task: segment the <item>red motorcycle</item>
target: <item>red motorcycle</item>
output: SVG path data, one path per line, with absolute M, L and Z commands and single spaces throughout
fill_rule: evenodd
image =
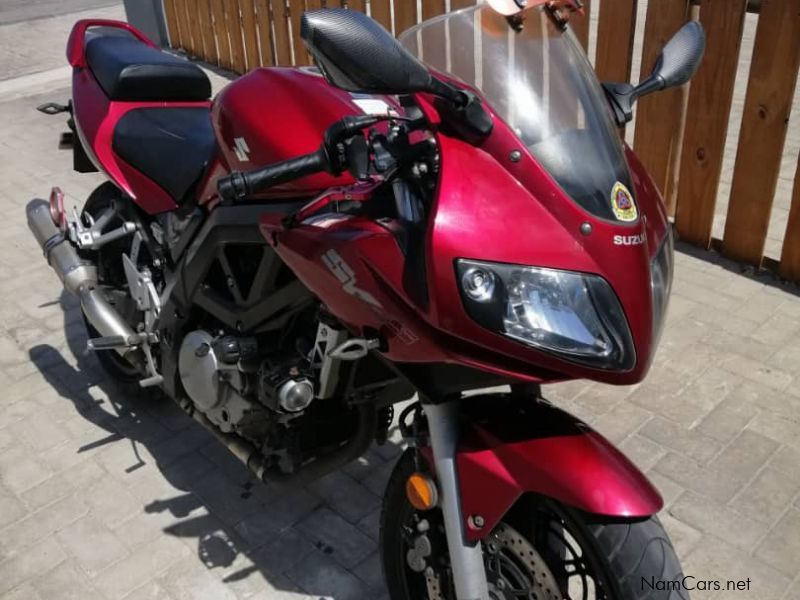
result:
M 672 285 L 673 243 L 661 196 L 634 154 L 621 143 L 617 127 L 630 119 L 632 103 L 641 95 L 686 83 L 698 68 L 704 49 L 703 28 L 691 22 L 667 45 L 651 77 L 638 85 L 600 84 L 567 22 L 572 4 L 495 0 L 421 23 L 396 40 L 367 15 L 343 9 L 322 9 L 302 16 L 302 37 L 318 67 L 257 69 L 232 83 L 212 101 L 209 80 L 196 65 L 159 51 L 143 34 L 123 22 L 88 20 L 75 24 L 66 52 L 74 71 L 71 103 L 39 107 L 48 114 L 67 112 L 76 171 L 102 170 L 108 177 L 79 210 L 67 210 L 61 190 L 27 205 L 28 224 L 67 290 L 79 297 L 89 333 L 88 346 L 115 380 L 160 388 L 223 443 L 264 483 L 299 484 L 338 469 L 387 437 L 395 404 L 409 400 L 396 421 L 410 447 L 399 460 L 386 491 L 380 534 L 385 574 L 393 600 L 442 599 L 687 598 L 661 580 L 681 581 L 681 566 L 656 516 L 663 500 L 638 469 L 598 433 L 541 398 L 540 384 L 576 379 L 631 385 L 645 378 L 657 345 Z

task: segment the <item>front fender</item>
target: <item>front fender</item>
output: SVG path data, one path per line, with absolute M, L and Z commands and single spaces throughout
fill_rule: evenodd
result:
M 489 534 L 523 493 L 531 492 L 548 497 L 586 512 L 615 517 L 648 517 L 658 512 L 664 504 L 659 493 L 638 468 L 607 440 L 578 419 L 544 401 L 539 401 L 526 406 L 514 401 L 511 408 L 481 410 L 482 418 L 470 420 L 470 424 L 463 433 L 457 456 L 457 466 L 465 533 L 470 542 L 482 539 Z M 492 402 L 491 397 L 482 397 L 482 405 Z M 505 404 L 495 396 L 493 403 Z M 475 399 L 471 398 L 464 403 L 472 405 Z

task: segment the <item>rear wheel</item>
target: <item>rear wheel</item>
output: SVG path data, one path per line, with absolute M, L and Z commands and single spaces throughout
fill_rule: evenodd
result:
M 644 520 L 617 520 L 585 514 L 548 499 L 528 496 L 519 501 L 482 544 L 491 600 L 688 600 L 688 592 L 681 590 L 655 590 L 644 581 L 682 581 L 681 567 L 670 540 L 656 517 Z M 387 486 L 381 521 L 381 549 L 386 578 L 392 600 L 455 600 L 449 568 L 443 525 L 439 511 L 417 512 L 406 499 L 405 484 L 408 476 L 416 470 L 413 451 L 409 450 L 400 459 Z

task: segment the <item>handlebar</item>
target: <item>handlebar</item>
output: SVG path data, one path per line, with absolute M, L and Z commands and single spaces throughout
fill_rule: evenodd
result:
M 322 148 L 315 152 L 267 166 L 247 173 L 235 172 L 218 180 L 217 187 L 219 194 L 224 200 L 238 200 L 273 186 L 326 170 L 328 162 Z

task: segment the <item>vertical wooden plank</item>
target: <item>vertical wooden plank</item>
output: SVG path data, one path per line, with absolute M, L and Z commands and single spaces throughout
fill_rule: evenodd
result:
M 206 60 L 206 55 L 204 45 L 204 37 L 201 16 L 198 10 L 198 0 L 186 0 L 187 8 L 187 13 L 192 39 L 192 52 L 194 56 Z
M 275 64 L 272 35 L 272 16 L 270 13 L 269 0 L 258 0 L 256 7 L 257 11 L 256 15 L 259 35 L 259 64 L 263 67 L 271 66 Z
M 638 156 L 648 171 L 667 202 L 669 215 L 674 215 L 675 209 L 674 203 L 670 206 L 669 198 L 674 198 L 669 188 L 673 179 L 670 172 L 670 165 L 674 164 L 673 159 L 680 149 L 680 129 L 682 121 L 681 114 L 683 109 L 682 90 L 674 89 L 643 97 L 638 104 L 634 146 Z M 650 74 L 663 47 L 676 31 L 688 21 L 689 0 L 660 0 L 648 4 L 644 36 L 643 53 L 640 80 L 644 80 Z
M 800 2 L 796 0 L 762 0 L 746 98 L 723 243 L 723 252 L 728 257 L 757 266 L 761 265 L 780 168 L 800 63 Z
M 186 7 L 186 0 L 176 0 L 175 4 L 176 16 L 180 34 L 180 48 L 190 52 L 192 51 L 192 43 L 191 34 Z
M 445 13 L 446 11 L 446 5 L 445 0 L 422 0 L 422 19 L 423 21 Z
M 474 86 L 476 83 L 476 67 L 475 40 L 474 36 L 458 36 L 457 40 L 453 36 L 449 36 L 450 49 L 450 73 L 461 79 L 465 82 Z M 452 0 L 451 8 L 458 8 L 456 5 L 456 0 Z M 474 5 L 474 2 L 467 1 L 460 4 Z M 474 20 L 479 22 L 479 17 L 471 13 Z M 476 27 L 480 24 L 476 22 Z
M 218 64 L 218 54 L 214 32 L 214 26 L 212 18 L 210 0 L 198 0 L 197 11 L 200 19 L 203 42 L 204 60 L 209 63 L 214 64 Z
M 721 172 L 727 130 L 740 51 L 747 0 L 704 0 L 700 10 L 700 20 L 706 29 L 707 45 L 705 58 L 691 85 L 686 128 L 681 161 L 676 224 L 679 235 L 686 241 L 704 248 L 709 248 L 715 207 Z
M 180 36 L 180 32 L 177 18 L 176 7 L 176 0 L 164 0 L 164 8 L 170 46 L 174 48 L 180 47 L 181 43 Z
M 292 62 L 291 55 L 291 42 L 287 7 L 286 0 L 270 0 L 273 18 L 276 56 L 275 58 L 277 66 L 291 66 Z
M 356 10 L 362 12 L 366 12 L 366 0 L 347 0 L 347 8 L 352 10 Z
M 395 22 L 395 31 L 397 36 L 404 31 L 417 24 L 417 6 L 415 1 L 411 0 L 394 0 Z
M 370 10 L 371 17 L 383 25 L 387 30 L 391 32 L 393 31 L 390 0 L 370 0 Z
M 240 0 L 240 4 L 242 20 L 242 30 L 244 41 L 244 52 L 247 71 L 259 67 L 259 61 L 258 34 L 256 28 L 256 23 L 255 0 Z
M 459 10 L 463 8 L 474 6 L 476 4 L 476 0 L 451 0 L 451 11 Z M 395 0 L 400 1 L 402 0 Z
M 800 282 L 800 161 L 798 161 L 798 165 L 794 183 L 794 188 L 792 200 L 786 232 L 783 244 L 780 267 L 780 275 L 785 278 L 796 282 Z
M 570 21 L 570 25 L 585 51 L 588 51 L 589 45 L 589 36 L 591 16 L 591 4 L 592 0 L 584 0 L 584 9 L 585 15 L 573 15 Z M 665 2 L 669 0 L 659 0 Z
M 306 65 L 311 64 L 303 42 L 300 36 L 300 20 L 305 8 L 304 0 L 289 0 L 288 4 L 294 54 L 294 65 Z
M 225 8 L 224 4 L 225 0 L 212 0 L 212 9 L 214 20 L 214 29 L 217 41 L 218 55 L 219 57 L 218 64 L 223 67 L 229 69 L 233 68 L 232 58 L 227 26 L 227 21 L 225 15 Z
M 239 4 L 239 0 L 226 0 L 225 5 L 226 27 L 230 41 L 231 47 L 231 53 L 232 67 L 234 71 L 241 74 L 246 72 L 246 66 L 242 30 L 242 22 Z
M 637 9 L 637 0 L 616 0 L 600 2 L 599 11 L 598 35 L 596 61 L 596 70 L 600 81 L 626 82 L 630 80 Z M 666 0 L 655 0 L 660 3 Z

